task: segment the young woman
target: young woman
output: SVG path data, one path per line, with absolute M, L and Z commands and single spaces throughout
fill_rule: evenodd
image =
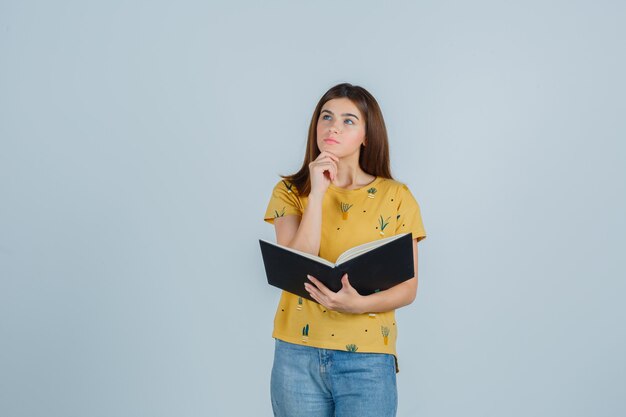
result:
M 345 83 L 333 87 L 323 95 L 316 107 L 310 125 L 304 163 L 297 173 L 283 177 L 274 187 L 264 219 L 275 226 L 277 243 L 316 255 L 333 262 L 345 250 L 366 242 L 408 232 L 412 233 L 415 274 L 413 278 L 390 289 L 362 297 L 350 284 L 350 276 L 343 275 L 341 290 L 333 293 L 311 275 L 305 287 L 317 303 L 283 291 L 274 320 L 275 355 L 271 378 L 271 396 L 274 416 L 289 417 L 297 416 L 376 417 L 395 416 L 397 405 L 396 374 L 397 370 L 396 349 L 397 327 L 394 310 L 411 303 L 417 294 L 417 242 L 426 237 L 419 206 L 406 185 L 393 179 L 390 170 L 387 133 L 382 114 L 374 97 L 361 87 Z

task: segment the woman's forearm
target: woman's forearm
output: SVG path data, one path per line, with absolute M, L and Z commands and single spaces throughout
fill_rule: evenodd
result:
M 411 304 L 414 300 L 416 296 L 417 284 L 417 278 L 412 278 L 391 288 L 383 291 L 366 296 L 361 298 L 361 305 L 359 309 L 361 313 L 378 313 L 390 311 Z
M 315 255 L 319 255 L 321 239 L 322 207 L 323 195 L 314 195 L 309 195 L 307 207 L 305 208 L 298 228 L 288 247 Z

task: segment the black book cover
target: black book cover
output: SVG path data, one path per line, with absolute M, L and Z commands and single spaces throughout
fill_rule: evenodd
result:
M 329 266 L 318 261 L 293 252 L 278 245 L 263 240 L 259 240 L 267 278 L 269 284 L 307 299 L 314 301 L 304 287 L 305 282 L 312 283 L 307 279 L 307 274 L 311 275 L 319 280 L 331 290 L 337 293 L 341 288 L 341 278 L 346 272 L 351 285 L 362 295 L 367 295 L 390 288 L 413 277 L 414 273 L 414 267 L 412 235 L 409 233 L 359 255 L 334 267 Z

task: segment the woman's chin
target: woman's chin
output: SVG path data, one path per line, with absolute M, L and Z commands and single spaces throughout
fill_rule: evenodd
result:
M 337 148 L 336 145 L 332 144 L 330 144 L 322 143 L 320 147 L 319 145 L 320 151 L 326 151 L 331 153 L 337 156 L 339 156 L 339 153 Z

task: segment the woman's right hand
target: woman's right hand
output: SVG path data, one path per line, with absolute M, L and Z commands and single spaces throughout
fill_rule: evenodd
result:
M 323 196 L 328 188 L 331 182 L 335 180 L 337 173 L 337 164 L 339 160 L 337 156 L 327 151 L 322 151 L 316 159 L 309 164 L 309 174 L 311 185 L 311 194 Z

